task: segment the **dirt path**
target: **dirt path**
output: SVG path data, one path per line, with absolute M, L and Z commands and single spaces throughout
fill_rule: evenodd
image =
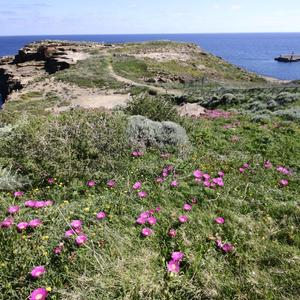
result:
M 166 89 L 161 87 L 154 86 L 152 85 L 142 84 L 116 74 L 111 63 L 108 65 L 108 69 L 110 73 L 110 75 L 118 81 L 126 84 L 133 85 L 131 86 L 145 87 L 155 91 L 159 94 L 169 94 L 173 95 L 180 96 L 182 95 L 182 91 L 173 89 L 171 90 Z

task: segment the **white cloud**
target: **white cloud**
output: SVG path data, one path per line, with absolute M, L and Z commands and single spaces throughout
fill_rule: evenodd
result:
M 236 4 L 237 5 L 232 5 L 231 8 L 231 10 L 237 11 L 241 9 L 241 6 Z

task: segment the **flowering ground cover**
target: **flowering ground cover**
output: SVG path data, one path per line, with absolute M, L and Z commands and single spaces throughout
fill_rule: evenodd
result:
M 86 163 L 87 168 L 82 171 L 83 163 L 71 163 L 73 147 L 93 146 L 94 131 L 100 129 L 93 122 L 95 115 L 74 115 L 88 134 L 80 133 L 81 144 L 66 139 L 71 146 L 62 152 L 56 139 L 52 145 L 50 137 L 44 147 L 50 152 L 46 154 L 34 152 L 38 164 L 44 167 L 44 173 L 37 167 L 28 162 L 41 130 L 31 130 L 28 137 L 18 131 L 20 144 L 19 153 L 13 153 L 14 166 L 18 166 L 22 173 L 31 179 L 32 184 L 21 189 L 0 192 L 0 299 L 216 299 L 297 299 L 300 291 L 299 181 L 300 141 L 300 127 L 296 124 L 276 121 L 265 124 L 253 123 L 243 116 L 224 114 L 219 111 L 211 114 L 212 118 L 179 120 L 187 132 L 192 146 L 187 153 L 167 152 L 156 149 L 125 149 L 117 145 L 110 148 L 111 154 L 102 156 L 106 161 L 102 166 L 95 153 L 77 156 L 78 161 Z M 70 123 L 66 114 L 49 124 L 68 128 L 67 123 L 78 130 L 76 121 Z M 59 152 L 61 161 L 68 169 L 56 168 Z M 51 151 L 58 154 L 51 158 L 56 164 L 45 163 L 43 159 L 49 160 Z M 107 136 L 112 136 L 116 130 L 107 130 Z M 1 162 L 10 157 L 1 153 Z M 109 125 L 115 128 L 115 121 Z

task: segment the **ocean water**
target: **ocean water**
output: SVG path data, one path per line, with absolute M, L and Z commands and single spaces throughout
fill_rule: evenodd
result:
M 136 42 L 156 40 L 169 40 L 195 43 L 204 49 L 236 65 L 244 68 L 250 71 L 263 75 L 285 80 L 295 80 L 300 79 L 300 62 L 288 63 L 279 63 L 273 59 L 281 54 L 287 54 L 291 53 L 300 54 L 300 33 L 248 33 L 246 34 L 149 34 L 145 35 L 141 34 L 137 35 L 65 35 L 43 36 L 24 36 L 0 37 L 0 56 L 16 54 L 19 48 L 30 42 L 38 40 L 49 39 L 69 40 L 78 41 L 90 41 L 112 43 Z

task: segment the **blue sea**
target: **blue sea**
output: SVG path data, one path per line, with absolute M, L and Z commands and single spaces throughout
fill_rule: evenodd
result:
M 0 56 L 16 54 L 19 48 L 30 42 L 38 40 L 48 39 L 80 41 L 88 41 L 112 43 L 117 43 L 136 42 L 158 40 L 168 40 L 194 43 L 206 50 L 236 65 L 244 68 L 250 71 L 263 75 L 285 80 L 293 80 L 300 79 L 300 62 L 290 63 L 282 63 L 274 61 L 274 58 L 282 54 L 287 54 L 291 53 L 300 54 L 300 33 L 244 33 L 242 34 L 162 34 L 118 35 L 64 35 L 42 36 L 22 36 L 0 37 Z

